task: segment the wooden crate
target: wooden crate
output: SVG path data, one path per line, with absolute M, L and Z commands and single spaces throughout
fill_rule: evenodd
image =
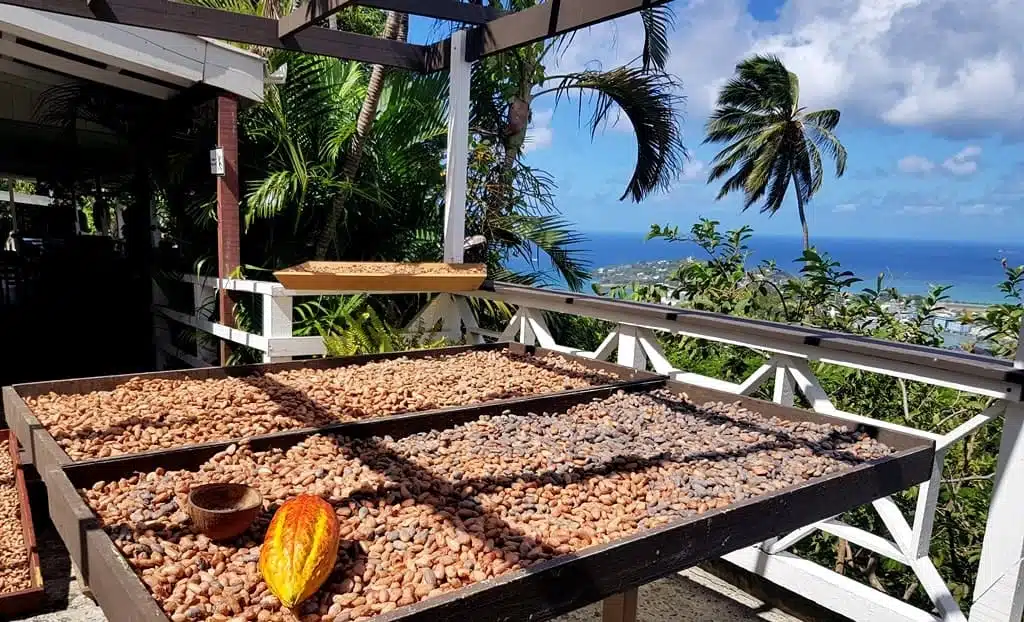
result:
M 7 619 L 29 613 L 39 609 L 43 605 L 44 593 L 43 582 L 37 548 L 31 510 L 27 494 L 24 476 L 19 460 L 18 442 L 10 430 L 0 430 L 0 443 L 5 444 L 10 454 L 14 468 L 15 480 L 20 508 L 22 533 L 27 548 L 31 586 L 21 591 L 0 594 L 0 618 Z
M 293 290 L 407 293 L 432 293 L 463 292 L 477 290 L 486 278 L 486 265 L 480 264 L 353 262 L 317 262 L 311 261 L 276 272 L 274 276 L 286 287 Z

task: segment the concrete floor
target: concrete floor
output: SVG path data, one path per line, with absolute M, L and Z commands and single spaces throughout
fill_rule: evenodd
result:
M 796 619 L 769 607 L 727 583 L 699 569 L 691 569 L 678 575 L 655 582 L 640 588 L 638 622 L 750 622 L 762 620 L 773 622 L 796 622 Z M 37 520 L 38 546 L 47 595 L 45 610 L 41 613 L 17 619 L 26 622 L 106 622 L 106 618 L 93 600 L 82 592 L 73 572 L 66 550 L 49 521 L 40 513 L 42 520 Z M 557 622 L 601 622 L 601 604 L 595 604 L 558 618 Z

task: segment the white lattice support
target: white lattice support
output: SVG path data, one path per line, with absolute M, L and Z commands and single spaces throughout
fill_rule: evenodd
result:
M 818 529 L 817 523 L 796 529 L 782 537 L 770 539 L 759 545 L 762 550 L 769 554 L 774 554 L 782 552 L 815 533 Z
M 1000 401 L 987 408 L 981 413 L 973 417 L 942 436 L 941 440 L 937 442 L 936 450 L 946 450 L 953 444 L 966 437 L 972 434 L 979 428 L 985 425 L 1004 414 L 1007 406 L 1006 402 Z
M 661 345 L 653 331 L 643 328 L 637 329 L 637 335 L 646 358 L 650 361 L 651 365 L 657 373 L 667 375 L 673 380 L 731 393 L 738 393 L 740 385 L 726 381 L 680 370 L 672 365 L 668 360 Z
M 441 302 L 441 296 L 436 296 L 415 315 L 406 326 L 404 331 L 412 333 L 425 333 L 433 330 L 436 324 L 440 321 Z
M 905 555 L 911 551 L 912 533 L 911 528 L 902 512 L 890 496 L 874 500 L 872 504 L 896 545 Z
M 558 352 L 579 356 L 592 357 L 593 353 L 583 350 L 557 344 L 552 334 L 542 311 L 531 309 L 524 310 L 525 320 L 538 345 L 544 348 Z
M 748 396 L 753 395 L 767 380 L 776 369 L 776 363 L 774 358 L 773 358 L 756 370 L 741 383 L 739 384 L 737 393 L 741 395 Z
M 518 340 L 521 344 L 532 346 L 537 345 L 537 338 L 530 320 L 530 309 L 521 308 L 520 325 L 520 329 L 518 335 Z
M 617 356 L 617 363 L 629 367 L 640 370 L 646 369 L 647 361 L 639 335 L 640 328 L 633 326 L 624 324 L 619 326 L 618 333 Z
M 930 551 L 930 542 L 934 526 L 935 512 L 941 485 L 941 479 L 946 450 L 936 450 L 934 457 L 932 472 L 928 480 L 920 484 L 916 502 L 911 539 L 911 552 L 914 558 L 928 556 Z
M 974 594 L 974 601 L 970 611 L 970 622 L 1018 622 L 1024 615 L 1024 519 L 1024 497 L 1021 493 L 1024 488 L 1024 405 L 1015 401 L 1006 405 L 996 472 Z
M 518 340 L 521 332 L 524 320 L 523 315 L 524 309 L 521 308 L 513 314 L 505 328 L 498 338 L 498 341 L 505 342 L 514 341 Z
M 553 349 L 560 349 L 561 347 L 555 341 L 546 322 L 542 312 L 531 309 L 524 309 L 524 320 L 531 330 L 538 345 L 544 348 Z
M 450 263 L 462 263 L 464 254 L 469 144 L 469 130 L 471 99 L 471 84 L 472 64 L 466 60 L 467 30 L 459 30 L 451 36 L 448 109 L 448 137 L 446 159 L 446 186 L 444 219 L 444 261 Z
M 912 561 L 911 566 L 921 585 L 939 612 L 943 622 L 967 622 L 967 618 L 963 613 L 944 580 L 928 557 L 923 557 Z
M 263 335 L 268 338 L 268 345 L 270 338 L 291 338 L 293 334 L 293 298 L 289 296 L 276 296 L 267 294 L 262 296 L 262 319 Z M 281 356 L 272 351 L 263 352 L 263 362 L 267 363 L 291 361 L 292 356 Z
M 935 616 L 895 597 L 889 596 L 867 585 L 835 572 L 812 561 L 803 559 L 787 552 L 770 555 L 756 547 L 749 547 L 723 556 L 725 560 L 760 576 L 775 584 L 795 592 L 825 608 L 854 620 L 864 620 L 872 622 L 940 622 Z
M 820 530 L 904 564 L 909 565 L 910 561 L 896 543 L 865 530 L 855 527 L 836 519 L 832 519 L 820 522 L 816 525 Z
M 465 335 L 468 343 L 473 344 L 479 344 L 484 343 L 484 334 L 479 326 L 475 315 L 469 303 L 468 299 L 462 296 L 453 296 L 453 300 L 456 311 L 461 322 L 465 329 Z
M 854 424 L 886 429 L 923 438 L 938 443 L 942 440 L 942 435 L 916 429 L 910 427 L 839 410 L 832 402 L 805 361 L 792 359 L 787 357 L 785 363 L 799 390 L 811 405 L 814 411 L 847 421 Z
M 941 485 L 944 460 L 950 447 L 973 433 L 979 428 L 1001 415 L 1005 410 L 1005 403 L 999 402 L 942 436 L 942 440 L 937 443 L 932 472 L 929 479 L 921 484 L 919 488 L 913 522 L 911 544 L 912 548 L 910 552 L 913 558 L 928 557 L 930 550 L 930 545 L 934 524 L 935 512 Z
M 216 303 L 217 298 L 216 279 L 199 277 L 193 284 L 193 314 L 198 317 L 206 318 L 210 317 L 210 311 Z M 209 334 L 201 329 L 194 331 L 197 358 L 209 365 L 218 365 L 220 356 L 217 343 L 209 338 Z
M 618 329 L 616 328 L 609 333 L 595 351 L 592 356 L 595 360 L 608 360 L 617 347 L 618 341 Z
M 784 406 L 793 406 L 795 394 L 793 378 L 785 365 L 776 367 L 773 395 L 773 401 Z
M 462 340 L 462 332 L 461 328 L 462 316 L 458 305 L 451 294 L 439 294 L 413 318 L 405 328 L 406 334 L 419 335 L 435 335 L 455 341 Z M 434 329 L 440 324 L 440 329 Z

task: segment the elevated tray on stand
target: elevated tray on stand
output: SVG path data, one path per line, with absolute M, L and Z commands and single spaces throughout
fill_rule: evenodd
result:
M 486 278 L 486 265 L 480 264 L 349 262 L 309 261 L 274 273 L 275 278 L 286 287 L 293 290 L 430 293 L 459 292 L 477 290 Z

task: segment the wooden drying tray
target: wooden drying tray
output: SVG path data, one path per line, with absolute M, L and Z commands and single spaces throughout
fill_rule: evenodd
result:
M 423 292 L 432 293 L 472 291 L 478 289 L 486 277 L 486 265 L 480 264 L 349 262 L 309 261 L 274 273 L 279 282 L 289 289 L 297 290 L 380 292 Z
M 20 508 L 20 519 L 23 538 L 27 550 L 30 579 L 30 587 L 16 592 L 0 593 L 0 619 L 7 619 L 36 611 L 42 607 L 45 595 L 32 518 L 24 475 L 20 464 L 17 440 L 10 430 L 0 430 L 0 450 L 9 452 L 14 472 L 14 481 L 9 484 L 15 487 Z

